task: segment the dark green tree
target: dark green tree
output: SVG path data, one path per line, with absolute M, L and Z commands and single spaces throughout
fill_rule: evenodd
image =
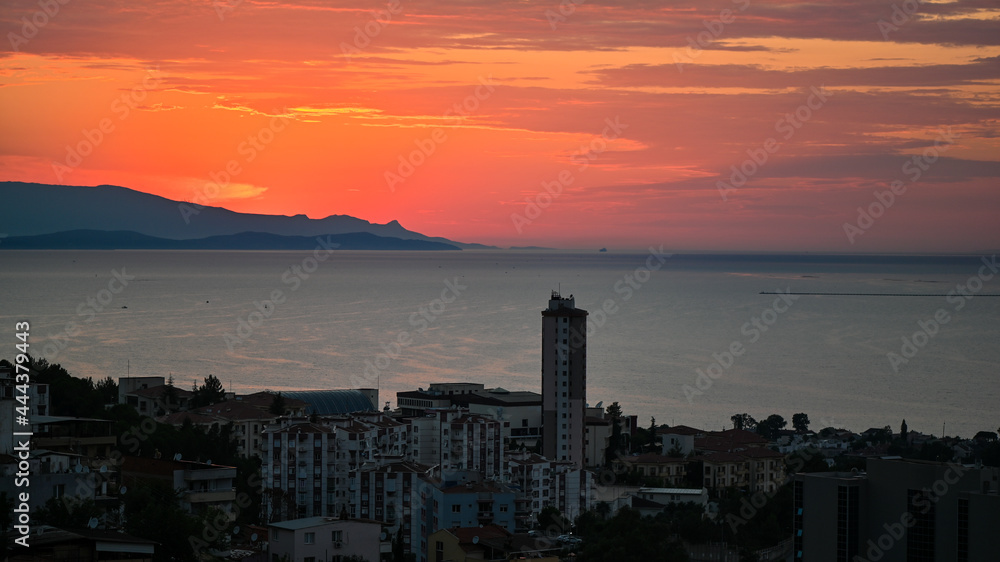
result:
M 808 431 L 808 426 L 810 422 L 807 414 L 803 413 L 795 413 L 792 418 L 792 425 L 795 430 L 800 433 L 804 433 Z
M 286 402 L 280 391 L 276 394 L 275 394 L 269 407 L 269 413 L 270 413 L 276 416 L 281 416 L 285 414 L 287 410 Z
M 622 417 L 623 413 L 619 402 L 615 401 L 610 405 L 606 407 L 606 418 L 613 419 L 618 419 Z
M 48 499 L 44 505 L 35 512 L 34 517 L 38 522 L 58 527 L 71 527 L 82 528 L 87 526 L 91 518 L 99 518 L 105 513 L 92 499 L 83 499 L 79 500 L 70 497 L 54 498 Z
M 174 384 L 174 379 L 171 373 L 168 377 L 162 396 L 162 400 L 163 404 L 169 413 L 176 412 L 179 408 L 179 396 L 176 388 Z
M 553 506 L 544 506 L 537 517 L 538 525 L 544 532 L 557 535 L 569 532 L 569 522 L 561 513 L 559 509 Z
M 773 440 L 778 438 L 780 432 L 787 424 L 783 417 L 777 414 L 772 414 L 762 421 L 758 422 L 756 430 L 758 434 L 770 440 Z
M 192 407 L 199 407 L 214 404 L 225 400 L 225 390 L 220 380 L 210 373 L 204 380 L 204 384 L 197 387 L 192 398 Z
M 731 420 L 733 423 L 733 427 L 738 430 L 755 431 L 757 427 L 757 421 L 747 413 L 731 415 Z
M 624 560 L 655 560 L 665 562 L 687 562 L 689 558 L 682 544 L 673 538 L 669 520 L 663 516 L 642 518 L 637 511 L 629 508 L 623 508 L 607 521 L 587 522 L 588 532 L 583 543 L 579 558 L 588 562 L 620 562 Z
M 118 402 L 119 394 L 118 384 L 109 375 L 107 377 L 97 382 L 95 388 L 104 404 L 114 404 Z
M 158 542 L 154 557 L 155 561 L 195 560 L 195 553 L 190 539 L 201 536 L 204 525 L 199 519 L 190 515 L 181 507 L 178 495 L 168 482 L 147 481 L 131 485 L 123 498 L 125 517 L 125 529 L 129 534 Z

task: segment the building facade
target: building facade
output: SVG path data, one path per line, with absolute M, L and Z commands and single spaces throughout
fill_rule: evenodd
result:
M 542 316 L 542 454 L 549 459 L 571 462 L 582 469 L 585 465 L 586 355 L 587 311 L 576 308 L 573 296 L 566 298 L 554 291 Z

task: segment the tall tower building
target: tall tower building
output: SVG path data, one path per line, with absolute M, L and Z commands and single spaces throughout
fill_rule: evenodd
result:
M 575 308 L 573 295 L 565 298 L 553 290 L 547 309 L 542 311 L 542 454 L 550 460 L 569 460 L 582 469 L 585 464 L 584 436 L 585 432 L 586 382 L 586 355 L 587 311 Z

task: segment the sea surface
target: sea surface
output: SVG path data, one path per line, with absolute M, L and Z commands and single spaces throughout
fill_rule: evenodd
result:
M 728 256 L 660 256 L 648 254 L 489 251 L 475 252 L 337 252 L 320 262 L 309 252 L 139 251 L 0 251 L 0 357 L 14 358 L 15 321 L 30 321 L 30 350 L 82 377 L 172 376 L 183 389 L 213 373 L 234 391 L 379 386 L 381 399 L 395 406 L 395 393 L 446 381 L 473 381 L 514 390 L 540 390 L 541 314 L 553 290 L 575 297 L 577 307 L 590 310 L 587 393 L 590 404 L 618 402 L 644 426 L 651 421 L 719 429 L 729 426 L 731 414 L 746 412 L 759 419 L 776 412 L 790 422 L 793 413 L 808 413 L 814 429 L 830 425 L 858 430 L 889 425 L 897 430 L 904 417 L 911 431 L 968 436 L 1000 425 L 1000 297 L 1000 275 L 984 280 L 981 258 L 937 258 Z M 777 291 L 932 296 L 773 295 Z M 961 286 L 972 297 L 946 296 Z M 892 364 L 890 352 L 907 361 Z M 903 337 L 915 342 L 905 349 Z

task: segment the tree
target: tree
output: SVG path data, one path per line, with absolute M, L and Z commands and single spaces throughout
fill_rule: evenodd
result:
M 619 402 L 615 401 L 610 405 L 606 408 L 606 417 L 611 419 L 616 420 L 622 417 L 622 410 Z
M 77 499 L 71 496 L 66 496 L 62 498 L 49 498 L 43 506 L 37 509 L 33 517 L 39 522 L 58 527 L 73 527 L 82 528 L 87 526 L 91 518 L 104 516 L 104 510 L 98 507 L 92 499 Z
M 901 424 L 900 433 L 900 438 L 904 443 L 908 441 L 908 427 L 906 423 L 905 419 L 903 419 Z
M 757 433 L 762 436 L 770 440 L 778 439 L 779 433 L 787 424 L 783 417 L 777 414 L 773 414 L 757 424 Z
M 166 407 L 171 413 L 177 411 L 179 403 L 179 398 L 172 374 L 170 374 L 166 383 L 162 396 L 163 402 Z
M 214 404 L 225 400 L 225 391 L 221 381 L 210 373 L 204 380 L 204 384 L 195 389 L 191 402 L 192 407 L 199 407 Z
M 747 413 L 731 415 L 731 420 L 734 426 L 734 429 L 750 431 L 756 430 L 757 426 L 757 421 Z
M 795 413 L 792 418 L 792 425 L 795 430 L 800 433 L 804 433 L 808 431 L 808 426 L 810 422 L 807 414 L 803 413 Z
M 623 449 L 624 441 L 620 425 L 620 420 L 622 417 L 622 409 L 617 401 L 606 407 L 606 417 L 611 420 L 612 428 L 612 434 L 609 439 L 608 447 L 605 450 L 605 466 L 610 466 L 611 462 Z
M 272 414 L 279 416 L 284 415 L 287 409 L 286 402 L 284 398 L 279 391 L 273 398 L 268 411 Z
M 541 510 L 537 518 L 538 526 L 543 530 L 547 532 L 553 531 L 556 535 L 565 533 L 569 531 L 569 523 L 557 508 L 553 506 L 544 506 Z
M 178 493 L 172 487 L 170 483 L 157 481 L 145 481 L 129 487 L 123 498 L 126 525 L 125 529 L 129 534 L 158 542 L 154 560 L 194 560 L 195 556 L 190 539 L 201 537 L 204 526 L 197 518 L 187 514 L 180 504 Z
M 117 403 L 119 399 L 118 392 L 119 392 L 118 385 L 109 375 L 106 378 L 101 380 L 95 385 L 95 389 L 98 393 L 105 404 L 113 404 Z

